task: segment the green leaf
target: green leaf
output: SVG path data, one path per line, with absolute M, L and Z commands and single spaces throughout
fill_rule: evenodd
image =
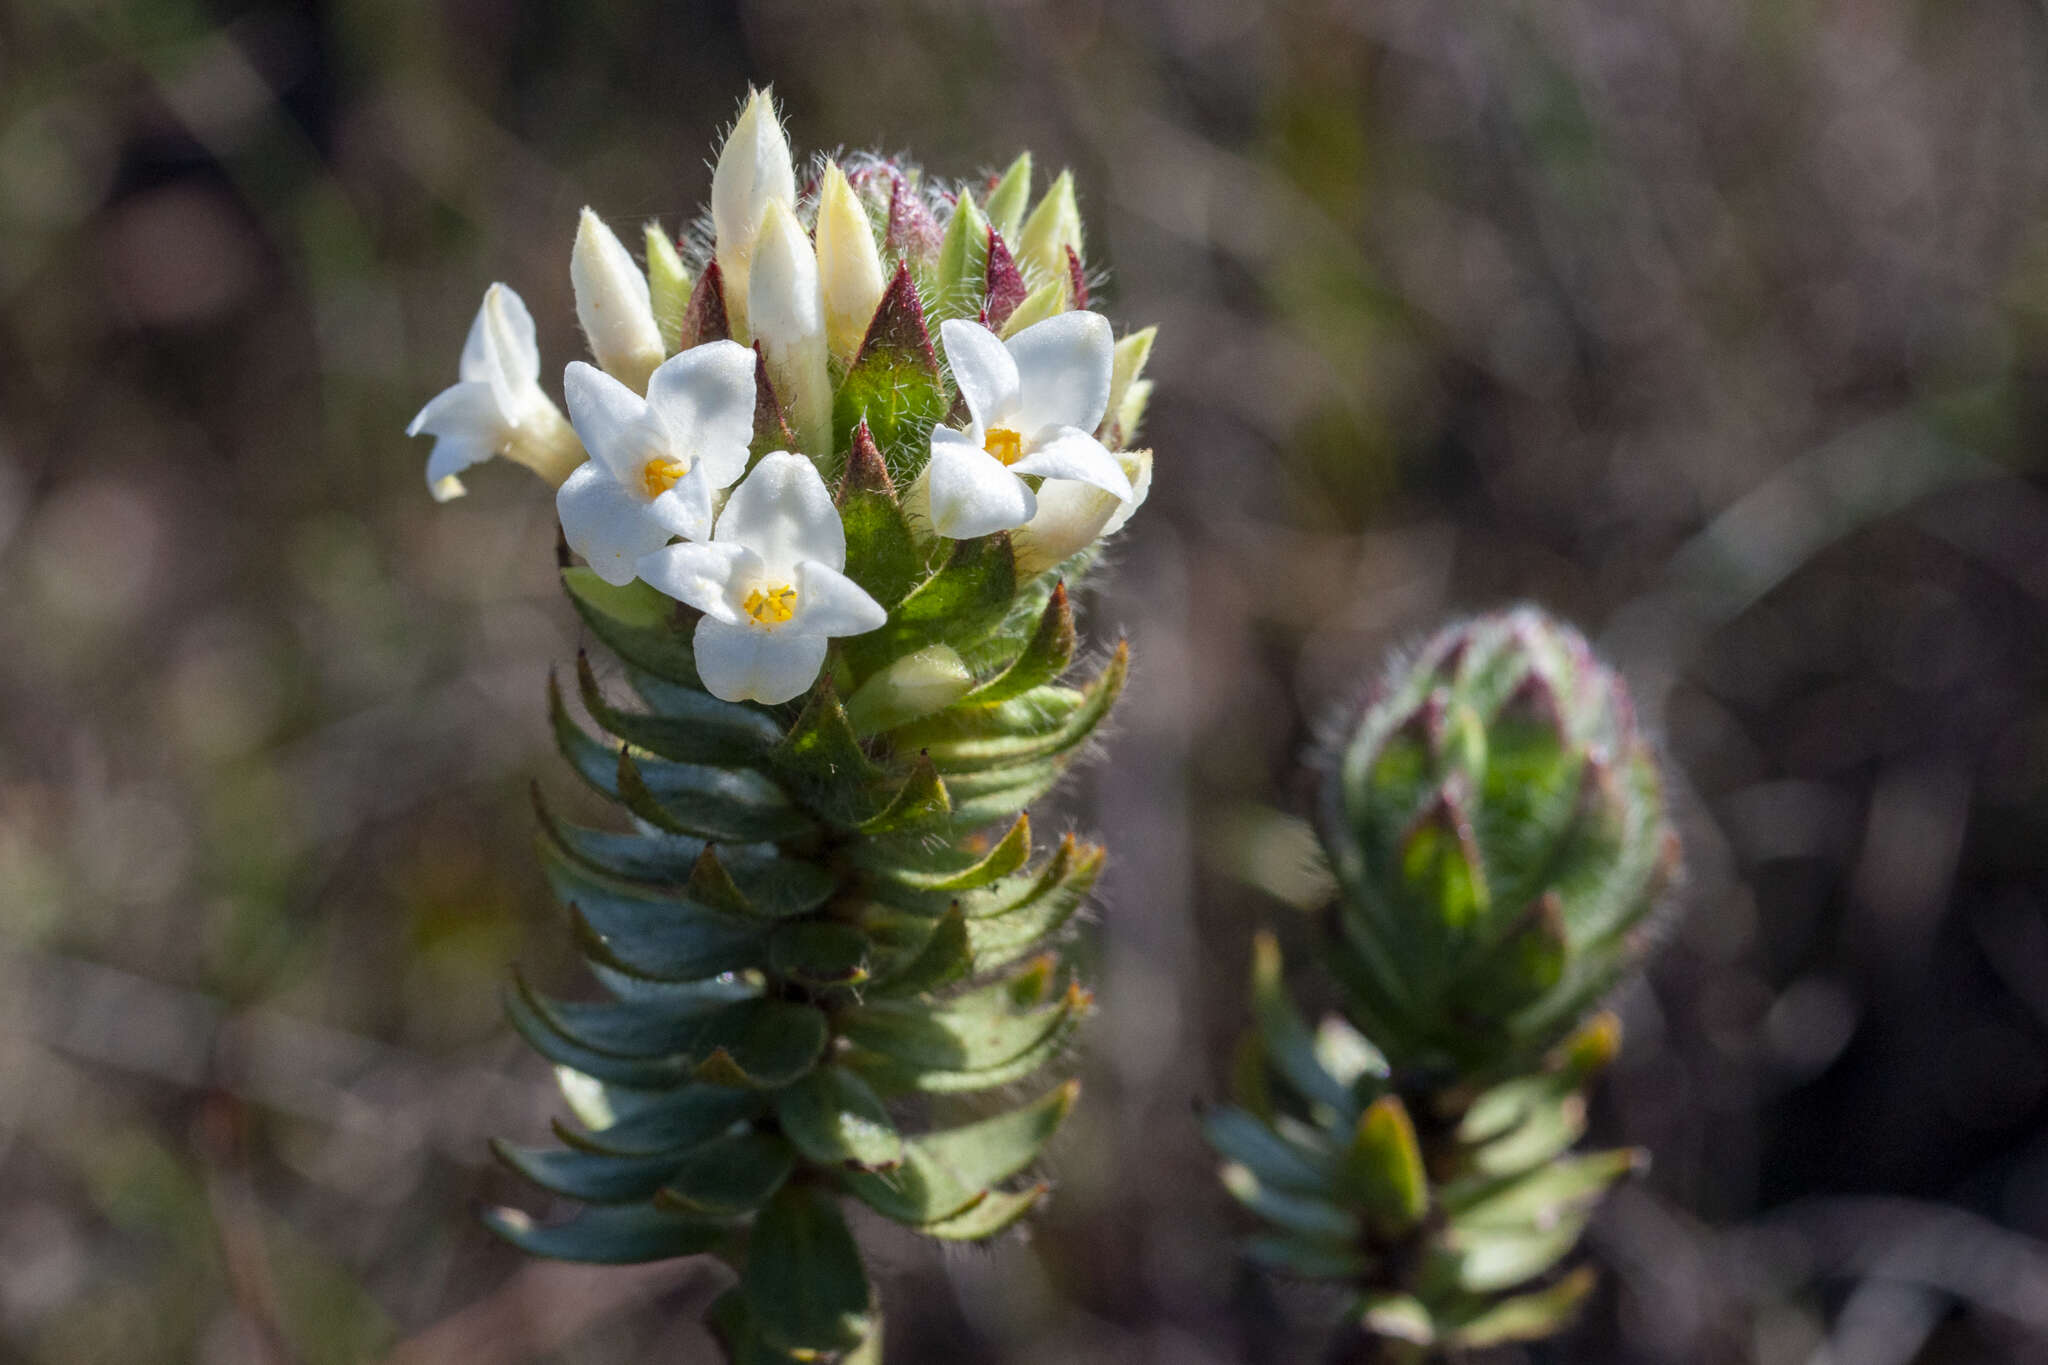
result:
M 561 856 L 545 841 L 540 845 L 542 868 L 557 898 L 571 910 L 599 960 L 631 975 L 674 981 L 708 977 L 760 964 L 767 946 L 762 922 L 721 914 L 648 886 L 610 878 Z
M 987 216 L 994 229 L 1007 240 L 1013 240 L 1018 236 L 1029 201 L 1033 166 L 1031 152 L 1021 152 L 1006 170 L 988 197 Z
M 1005 701 L 1056 680 L 1071 663 L 1077 646 L 1076 626 L 1064 581 L 1055 584 L 1037 628 L 1023 650 L 1005 670 L 976 687 L 960 700 L 963 706 L 983 706 Z
M 962 189 L 941 242 L 936 271 L 936 287 L 931 311 L 937 320 L 978 317 L 985 287 L 990 224 L 969 190 Z
M 823 1012 L 812 1006 L 790 1001 L 755 999 L 728 1006 L 705 1020 L 692 1053 L 701 1059 L 698 1078 L 715 1084 L 773 1089 L 790 1084 L 809 1072 L 823 1054 L 831 1031 Z
M 821 818 L 843 828 L 851 828 L 873 813 L 878 799 L 874 792 L 885 773 L 865 752 L 828 677 L 812 691 L 796 724 L 773 756 L 774 769 L 800 801 Z
M 1437 1339 L 1436 1323 L 1427 1306 L 1411 1294 L 1383 1291 L 1371 1291 L 1364 1295 L 1359 1308 L 1360 1321 L 1377 1335 L 1421 1346 L 1433 1346 Z
M 869 990 L 870 995 L 880 998 L 909 997 L 934 992 L 966 978 L 976 969 L 966 920 L 957 903 L 940 918 L 915 952 L 903 965 L 878 976 Z
M 621 800 L 617 772 L 619 752 L 610 747 L 591 739 L 569 715 L 557 679 L 551 674 L 548 685 L 549 719 L 558 750 L 576 773 L 594 790 L 613 801 Z
M 824 1066 L 775 1096 L 780 1128 L 807 1158 L 822 1165 L 875 1169 L 894 1166 L 904 1159 L 904 1144 L 882 1100 L 862 1079 L 840 1067 Z
M 967 929 L 977 971 L 986 971 L 1016 960 L 1066 924 L 1078 910 L 1098 878 L 1106 856 L 1100 846 L 1080 846 L 1068 834 L 1031 893 L 1012 908 L 998 915 L 969 917 Z
M 848 850 L 853 862 L 868 873 L 909 889 L 941 893 L 972 890 L 1007 876 L 1023 866 L 1031 854 L 1031 833 L 1028 815 L 1020 814 L 1008 832 L 984 854 L 950 849 L 931 850 L 922 843 L 902 844 L 891 841 L 865 840 Z
M 1277 1071 L 1307 1101 L 1327 1105 L 1348 1120 L 1358 1109 L 1352 1091 L 1323 1068 L 1316 1054 L 1314 1040 L 1285 989 L 1280 949 L 1272 935 L 1263 932 L 1255 939 L 1251 990 L 1253 1011 L 1264 1046 Z
M 1647 1154 L 1638 1149 L 1616 1149 L 1556 1161 L 1526 1175 L 1498 1182 L 1469 1194 L 1453 1205 L 1447 1193 L 1446 1208 L 1456 1225 L 1462 1228 L 1515 1228 L 1550 1222 L 1566 1209 L 1590 1206 L 1616 1182 L 1647 1165 Z
M 799 920 L 782 925 L 770 939 L 769 964 L 774 972 L 813 989 L 853 986 L 867 979 L 871 946 L 868 936 L 850 924 L 829 920 Z
M 687 1053 L 706 1018 L 733 1002 L 712 996 L 679 1009 L 631 1001 L 568 1002 L 548 999 L 515 973 L 515 987 L 526 1002 L 556 1032 L 583 1047 L 615 1057 L 655 1059 Z
M 761 763 L 783 738 L 780 727 L 765 714 L 750 707 L 721 701 L 704 693 L 678 689 L 674 699 L 681 705 L 661 715 L 621 711 L 605 700 L 586 653 L 579 651 L 577 665 L 581 698 L 587 711 L 600 727 L 623 741 L 663 758 L 687 763 L 744 765 Z
M 680 1089 L 645 1098 L 604 1127 L 581 1131 L 558 1122 L 554 1128 L 560 1139 L 582 1150 L 627 1157 L 675 1156 L 728 1132 L 736 1124 L 753 1119 L 765 1111 L 768 1099 L 759 1091 L 689 1083 Z
M 1388 1094 L 1373 1102 L 1358 1119 L 1349 1144 L 1339 1156 L 1336 1191 L 1343 1202 L 1363 1208 L 1376 1231 L 1389 1238 L 1398 1238 L 1419 1224 L 1429 1209 L 1429 1184 L 1412 1120 L 1398 1096 Z
M 1424 931 L 1437 938 L 1459 934 L 1484 917 L 1489 905 L 1488 887 L 1462 796 L 1454 785 L 1447 784 L 1408 830 L 1397 853 L 1397 881 L 1406 903 L 1415 907 Z
M 1069 1081 L 1029 1104 L 989 1119 L 905 1140 L 902 1164 L 882 1172 L 851 1172 L 840 1179 L 845 1188 L 887 1218 L 917 1227 L 954 1218 L 974 1206 L 995 1186 L 1031 1166 L 1058 1129 L 1078 1098 L 1079 1082 Z
M 621 750 L 616 758 L 618 796 L 635 815 L 668 832 L 693 835 L 710 840 L 744 842 L 793 839 L 813 831 L 812 824 L 768 777 L 756 772 L 653 760 L 636 761 L 630 750 Z
M 628 1157 L 598 1154 L 584 1151 L 522 1147 L 493 1139 L 492 1150 L 505 1165 L 537 1185 L 559 1195 L 592 1204 L 627 1204 L 649 1199 L 674 1172 L 682 1158 L 678 1155 Z
M 1029 1051 L 1057 1028 L 1067 1013 L 1081 1006 L 1084 996 L 1077 986 L 1058 1002 L 1046 1007 L 1017 1011 L 998 1000 L 974 999 L 961 1003 L 936 1004 L 902 1001 L 874 1001 L 846 1010 L 839 1017 L 840 1033 L 856 1047 L 886 1056 L 911 1067 L 966 1071 L 997 1067 Z
M 929 1031 L 904 1041 L 904 1048 L 924 1049 L 927 1056 L 966 1054 L 959 1065 L 912 1059 L 881 1049 L 855 1048 L 847 1062 L 878 1086 L 895 1093 L 948 1093 L 984 1090 L 1011 1083 L 1029 1075 L 1059 1054 L 1089 1003 L 1088 993 L 1072 986 L 1055 1005 L 1016 1018 L 1012 1023 L 1020 1037 L 1010 1037 L 1008 1027 L 999 1026 L 981 1039 L 987 1047 L 970 1055 L 961 1044 L 970 1040 L 949 1036 L 951 1043 Z M 981 1061 L 981 1057 L 995 1057 L 1014 1041 L 1022 1046 L 1005 1059 Z M 897 1002 L 877 1001 L 863 1008 L 871 1010 L 889 1008 Z M 889 1028 L 877 1027 L 874 1034 L 888 1041 Z
M 1049 1184 L 1041 1183 L 1017 1192 L 991 1191 L 954 1217 L 922 1225 L 918 1230 L 925 1236 L 948 1241 L 981 1241 L 1003 1232 L 1026 1216 L 1050 1190 Z
M 848 461 L 837 500 L 846 539 L 846 573 L 886 609 L 893 609 L 909 592 L 924 571 L 924 561 L 897 498 L 886 463 L 865 419 L 852 428 Z
M 862 834 L 882 834 L 929 827 L 944 823 L 951 809 L 950 793 L 928 757 L 920 753 L 901 785 L 880 812 L 862 822 L 858 827 Z
M 796 1166 L 796 1151 L 785 1139 L 770 1133 L 748 1132 L 729 1135 L 704 1143 L 684 1155 L 657 1196 L 658 1206 L 702 1216 L 731 1216 L 757 1210 L 785 1185 Z
M 950 776 L 946 783 L 952 802 L 953 827 L 966 830 L 1000 820 L 1009 820 L 1048 792 L 1065 773 L 1064 760 L 1055 759 Z
M 859 674 L 865 677 L 898 658 L 932 643 L 946 643 L 958 649 L 982 636 L 1004 619 L 1016 590 L 1014 554 L 1007 533 L 997 533 L 986 537 L 957 541 L 945 565 L 906 596 L 883 627 L 845 641 L 845 653 Z
M 490 1231 L 528 1254 L 548 1259 L 605 1264 L 635 1264 L 704 1253 L 720 1246 L 731 1230 L 723 1225 L 641 1204 L 617 1207 L 588 1207 L 564 1222 L 539 1226 L 525 1213 L 504 1207 L 487 1211 L 482 1219 Z
M 1444 1255 L 1448 1262 L 1449 1275 L 1460 1288 L 1474 1294 L 1491 1294 L 1523 1283 L 1549 1270 L 1572 1251 L 1583 1232 L 1591 1210 L 1583 1208 L 1564 1211 L 1554 1223 L 1538 1227 L 1499 1228 L 1495 1227 L 1452 1228 L 1445 1236 Z
M 992 706 L 949 714 L 917 727 L 918 738 L 908 741 L 921 744 L 941 773 L 970 772 L 1046 760 L 1065 755 L 1088 739 L 1102 722 L 1120 692 L 1128 673 L 1128 645 L 1121 641 L 1098 677 L 1078 696 L 1065 688 L 1043 687 Z M 962 737 L 947 740 L 937 737 L 955 718 Z
M 802 1185 L 785 1188 L 765 1209 L 754 1225 L 742 1286 L 755 1325 L 766 1340 L 789 1350 L 846 1351 L 859 1346 L 870 1330 L 871 1297 L 858 1249 L 837 1207 L 825 1193 Z
M 605 831 L 571 824 L 558 818 L 546 804 L 537 782 L 530 790 L 542 837 L 551 853 L 617 879 L 664 886 L 686 881 L 706 842 L 686 836 Z M 615 759 L 607 750 L 603 759 L 615 778 Z
M 1000 329 L 1000 335 L 1006 339 L 1031 326 L 1066 311 L 1070 286 L 1063 274 L 1046 280 L 1033 288 L 1013 311 Z
M 1269 1186 L 1248 1167 L 1231 1161 L 1223 1167 L 1222 1180 L 1227 1190 L 1254 1213 L 1288 1232 L 1315 1239 L 1356 1242 L 1363 1230 L 1357 1216 L 1321 1198 L 1282 1191 Z
M 1157 327 L 1148 327 L 1119 339 L 1115 344 L 1110 397 L 1103 426 L 1105 436 L 1114 443 L 1112 448 L 1122 448 L 1136 432 L 1122 427 L 1120 414 L 1132 386 L 1139 382 L 1156 339 Z
M 676 1086 L 688 1075 L 682 1058 L 678 1056 L 659 1058 L 625 1058 L 595 1051 L 563 1035 L 534 1007 L 523 991 L 513 986 L 503 992 L 503 1004 L 509 1022 L 544 1059 L 608 1083 L 637 1089 L 654 1090 Z
M 1445 1336 L 1448 1345 L 1472 1351 L 1515 1342 L 1540 1340 L 1560 1332 L 1573 1321 L 1597 1281 L 1593 1269 L 1581 1266 L 1542 1290 L 1501 1300 L 1466 1321 Z
M 900 265 L 885 293 L 861 346 L 836 395 L 833 410 L 835 448 L 850 448 L 855 427 L 865 421 L 884 459 L 907 472 L 922 465 L 919 446 L 928 441 L 931 428 L 943 417 L 947 402 L 918 291 L 907 265 Z
M 1286 1139 L 1246 1111 L 1233 1107 L 1219 1107 L 1205 1112 L 1201 1119 L 1204 1134 L 1220 1154 L 1252 1171 L 1264 1187 L 1290 1193 L 1329 1194 L 1334 1183 L 1335 1165 L 1327 1152 L 1308 1150 Z
M 594 635 L 623 660 L 665 680 L 695 688 L 701 686 L 690 644 L 676 623 L 678 604 L 641 580 L 622 587 L 608 584 L 587 567 L 577 566 L 561 570 L 562 581 L 579 616 Z

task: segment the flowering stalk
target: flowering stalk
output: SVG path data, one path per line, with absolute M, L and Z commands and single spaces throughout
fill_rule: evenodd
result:
M 1318 832 L 1342 894 L 1324 916 L 1320 953 L 1345 1007 L 1312 1029 L 1285 990 L 1278 944 L 1263 935 L 1253 952 L 1254 1025 L 1235 1070 L 1236 1102 L 1204 1116 L 1228 1189 L 1268 1225 L 1247 1250 L 1275 1272 L 1344 1284 L 1356 1291 L 1334 1361 L 1412 1360 L 1548 1335 L 1565 1324 L 1594 1281 L 1588 1267 L 1559 1275 L 1601 1193 L 1644 1162 L 1637 1150 L 1568 1155 L 1585 1130 L 1585 1091 L 1619 1046 L 1617 1022 L 1597 1004 L 1644 956 L 1651 914 L 1678 873 L 1679 848 L 1666 814 L 1656 765 L 1618 677 L 1598 663 L 1578 633 L 1524 608 L 1447 628 L 1391 676 L 1330 757 L 1318 810 Z
M 573 770 L 628 817 L 621 829 L 582 828 L 541 807 L 540 858 L 604 996 L 560 1001 L 518 982 L 507 996 L 512 1022 L 556 1068 L 572 1119 L 557 1123 L 558 1149 L 497 1145 L 504 1162 L 581 1209 L 564 1220 L 495 1210 L 492 1228 L 537 1255 L 604 1263 L 715 1252 L 740 1273 L 711 1316 L 736 1361 L 879 1357 L 877 1303 L 840 1206 L 847 1198 L 939 1240 L 989 1238 L 1029 1212 L 1048 1187 L 1026 1175 L 1077 1097 L 1071 1081 L 1006 1106 L 1001 1097 L 1058 1058 L 1090 1004 L 1056 947 L 1100 871 L 1104 850 L 1071 837 L 1042 846 L 1025 809 L 1057 782 L 1115 702 L 1128 664 L 1121 644 L 1084 680 L 1068 681 L 1080 645 L 1070 593 L 1105 535 L 1119 529 L 1150 488 L 1151 456 L 1128 448 L 1143 416 L 1149 330 L 1118 341 L 1101 315 L 1080 309 L 1081 232 L 1069 179 L 1031 211 L 1028 157 L 993 187 L 1005 224 L 1034 240 L 1024 259 L 970 196 L 874 156 L 823 165 L 803 194 L 770 97 L 752 96 L 716 165 L 709 241 L 650 236 L 645 274 L 598 216 L 585 211 L 570 265 L 593 360 L 566 368 L 567 422 L 535 386 L 531 320 L 517 334 L 512 403 L 480 359 L 415 424 L 438 438 L 430 482 L 493 452 L 518 454 L 507 414 L 555 433 L 553 464 L 571 603 L 636 700 L 621 702 L 585 654 L 575 680 L 593 737 L 552 691 L 553 730 Z M 497 288 L 479 328 L 507 313 Z

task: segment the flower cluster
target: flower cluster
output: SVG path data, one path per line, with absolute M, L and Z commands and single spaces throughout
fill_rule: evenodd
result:
M 1117 342 L 1104 316 L 1088 310 L 1080 218 L 1064 174 L 1030 210 L 1029 154 L 987 187 L 985 209 L 970 188 L 933 188 L 915 170 L 871 157 L 821 163 L 804 188 L 769 93 L 752 94 L 715 163 L 708 241 L 678 243 L 650 223 L 644 268 L 595 212 L 583 210 L 569 266 L 578 318 L 595 362 L 570 361 L 562 382 L 567 418 L 542 390 L 534 320 L 511 287 L 491 285 L 462 354 L 459 382 L 429 401 L 408 430 L 435 438 L 426 473 L 436 498 L 459 496 L 461 471 L 495 454 L 526 464 L 554 482 L 564 541 L 609 585 L 642 581 L 702 613 L 695 639 L 706 688 L 722 700 L 782 703 L 805 693 L 826 667 L 829 639 L 880 629 L 888 612 L 846 569 L 846 538 L 825 476 L 846 471 L 857 441 L 873 441 L 888 470 L 908 480 L 901 509 L 927 558 L 951 543 L 1007 533 L 1019 575 L 1042 573 L 1118 530 L 1150 490 L 1151 452 L 1124 449 L 1145 405 L 1150 329 Z M 937 314 L 943 373 L 927 327 Z

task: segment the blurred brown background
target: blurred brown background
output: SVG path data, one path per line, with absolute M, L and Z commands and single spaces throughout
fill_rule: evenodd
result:
M 495 998 L 511 961 L 566 980 L 572 951 L 530 858 L 526 784 L 573 788 L 546 748 L 542 680 L 577 643 L 551 575 L 551 500 L 517 468 L 481 470 L 466 501 L 434 507 L 401 426 L 446 381 L 483 285 L 503 278 L 533 303 L 550 372 L 577 353 L 565 268 L 576 208 L 679 225 L 708 192 L 706 157 L 749 81 L 775 81 L 800 148 L 915 148 L 937 173 L 967 176 L 1033 146 L 1043 166 L 1074 165 L 1116 318 L 1159 322 L 1156 490 L 1089 609 L 1096 639 L 1129 631 L 1139 663 L 1115 740 L 1061 806 L 1114 849 L 1102 910 L 1085 943 L 1102 1009 L 1077 1060 L 1087 1099 L 1054 1154 L 1059 1196 L 1028 1237 L 948 1255 L 875 1227 L 896 1362 L 1308 1361 L 1330 1302 L 1244 1276 L 1188 1108 L 1216 1091 L 1255 925 L 1303 940 L 1298 761 L 1325 712 L 1443 614 L 1530 598 L 1579 620 L 1629 672 L 1684 785 L 1693 872 L 1687 917 L 1646 987 L 1622 998 L 1628 1047 L 1596 1119 L 1601 1137 L 1652 1146 L 1656 1171 L 1610 1205 L 1592 1242 L 1607 1284 L 1581 1329 L 1531 1361 L 1887 1365 L 2048 1357 L 2048 402 L 2048 8 L 2034 0 L 1105 0 L 1057 4 L 527 4 L 498 0 L 231 6 L 192 0 L 0 0 L 0 1358 L 37 1362 L 696 1361 L 710 1272 L 689 1263 L 622 1272 L 525 1265 L 474 1224 L 477 1203 L 534 1197 L 489 1162 L 487 1134 L 539 1139 L 552 1104 L 544 1068 L 508 1037 Z

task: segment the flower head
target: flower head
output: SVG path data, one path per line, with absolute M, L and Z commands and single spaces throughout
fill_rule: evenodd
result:
M 801 455 L 775 451 L 765 456 L 727 499 L 710 542 L 674 544 L 647 554 L 638 564 L 639 576 L 657 589 L 704 612 L 694 634 L 695 660 L 705 688 L 721 699 L 781 703 L 802 694 L 819 674 L 830 638 L 861 634 L 884 625 L 888 614 L 865 590 L 844 575 L 846 535 L 830 494 L 812 462 Z
M 1112 386 L 1114 345 L 1108 321 L 1099 314 L 1083 311 L 1060 314 L 1023 329 L 1006 342 L 978 323 L 950 319 L 940 327 L 946 356 L 971 418 L 966 430 L 934 429 L 926 478 L 932 527 L 941 536 L 963 540 L 1021 526 L 1033 519 L 1039 498 L 1022 476 L 1077 481 L 1126 500 L 1133 495 L 1129 477 L 1093 434 L 1105 414 Z
M 467 467 L 502 453 L 558 483 L 575 467 L 575 440 L 560 412 L 538 385 L 540 361 L 533 319 L 518 294 L 505 284 L 490 285 L 466 339 L 459 366 L 459 381 L 432 398 L 408 425 L 407 435 L 428 434 L 435 439 L 425 473 L 435 499 L 445 502 L 466 492 L 458 476 Z
M 564 376 L 571 421 L 591 457 L 561 485 L 556 502 L 566 540 L 600 577 L 620 586 L 633 580 L 636 562 L 677 535 L 700 540 L 712 534 L 714 493 L 732 484 L 745 469 L 753 427 L 756 394 L 754 354 L 734 341 L 720 341 L 693 348 L 665 361 L 650 374 L 645 398 L 593 365 L 572 361 Z

